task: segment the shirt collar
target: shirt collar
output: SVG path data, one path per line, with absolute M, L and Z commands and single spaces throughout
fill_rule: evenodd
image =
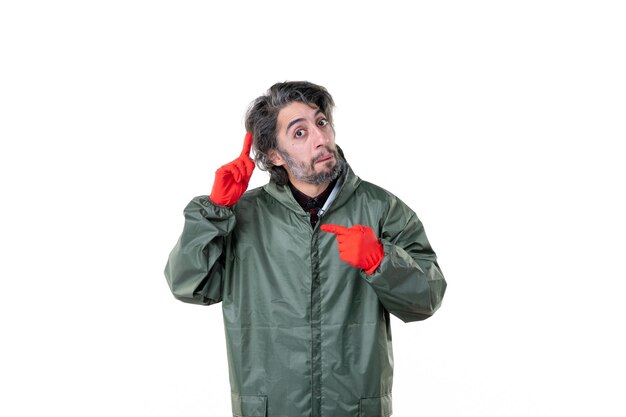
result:
M 335 178 L 321 194 L 315 197 L 311 197 L 299 191 L 290 181 L 288 185 L 295 199 L 302 208 L 307 211 L 313 208 L 322 208 L 332 191 L 337 181 Z

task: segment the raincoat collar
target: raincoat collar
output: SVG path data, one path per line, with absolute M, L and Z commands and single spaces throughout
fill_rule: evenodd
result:
M 347 202 L 360 184 L 361 179 L 355 175 L 348 163 L 342 174 L 343 183 L 335 198 L 329 206 L 325 212 L 331 211 Z M 280 186 L 270 179 L 270 182 L 263 187 L 266 192 L 284 206 L 289 209 L 299 214 L 305 213 L 294 197 L 288 185 Z M 344 154 L 340 151 L 342 155 Z

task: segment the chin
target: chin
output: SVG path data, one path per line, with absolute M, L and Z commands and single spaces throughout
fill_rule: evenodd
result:
M 331 160 L 326 161 L 323 163 L 323 167 L 325 171 L 329 171 L 333 169 L 336 165 L 336 161 L 335 159 L 331 159 Z

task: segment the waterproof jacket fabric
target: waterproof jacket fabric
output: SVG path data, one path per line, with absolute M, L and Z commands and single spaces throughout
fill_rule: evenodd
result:
M 181 236 L 170 255 L 165 274 L 174 297 L 185 302 L 207 305 L 222 302 L 229 365 L 233 417 L 386 417 L 392 414 L 391 401 L 393 362 L 389 312 L 406 322 L 427 319 L 439 307 L 447 286 L 421 223 L 415 213 L 396 197 L 378 186 L 360 180 L 348 167 L 339 193 L 315 226 L 311 226 L 309 216 L 296 201 L 288 187 L 269 182 L 266 186 L 246 192 L 234 207 L 217 206 L 204 196 L 194 198 L 185 209 L 185 225 Z M 378 268 L 371 276 L 339 259 L 335 234 L 319 231 L 324 222 L 348 226 L 359 224 L 372 227 L 383 244 L 385 256 Z

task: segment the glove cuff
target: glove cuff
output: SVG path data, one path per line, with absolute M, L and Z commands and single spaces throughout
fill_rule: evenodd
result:
M 368 269 L 364 269 L 364 272 L 370 275 L 374 273 L 381 263 L 384 257 L 384 253 L 383 246 L 379 241 L 378 243 L 378 247 L 379 251 L 377 251 L 377 253 L 373 255 L 374 259 L 374 263 Z
M 232 202 L 230 198 L 221 195 L 212 191 L 213 192 L 209 195 L 209 199 L 215 204 L 219 206 L 229 207 L 235 204 Z

